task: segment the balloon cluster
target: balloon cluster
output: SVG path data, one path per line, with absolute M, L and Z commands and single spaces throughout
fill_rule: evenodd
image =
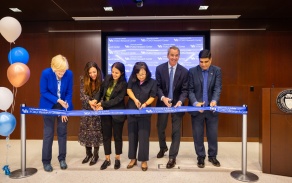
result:
M 8 55 L 8 59 L 10 64 L 7 71 L 7 77 L 9 81 L 13 86 L 13 94 L 9 89 L 5 87 L 0 87 L 0 110 L 5 111 L 0 113 L 0 136 L 6 136 L 7 146 L 7 156 L 8 154 L 9 144 L 9 136 L 14 130 L 16 126 L 16 118 L 12 115 L 14 107 L 16 94 L 14 96 L 14 87 L 16 87 L 16 90 L 27 82 L 30 76 L 30 71 L 27 65 L 29 58 L 29 54 L 24 48 L 20 47 L 16 47 L 11 49 Z M 11 44 L 20 36 L 22 28 L 19 22 L 15 18 L 7 16 L 1 19 L 0 22 L 0 32 L 3 37 Z M 5 173 L 5 175 L 10 175 L 10 170 L 8 165 L 8 155 L 6 160 L 6 165 L 4 165 L 2 169 Z M 6 112 L 6 110 L 12 105 L 11 113 Z
M 7 71 L 7 76 L 10 83 L 15 87 L 20 87 L 25 84 L 28 80 L 30 76 L 30 71 L 28 67 L 25 65 L 28 63 L 29 57 L 27 50 L 21 47 L 16 47 L 12 49 L 11 50 L 8 55 L 8 58 L 10 65 Z M 2 18 L 0 21 L 0 32 L 1 34 L 9 43 L 13 43 L 20 35 L 22 30 L 22 28 L 18 20 L 12 17 L 7 16 L 7 17 Z
M 0 87 L 0 109 L 6 112 L 0 112 L 0 135 L 8 137 L 14 130 L 16 125 L 16 118 L 12 115 L 14 107 L 14 101 L 16 93 L 14 97 L 14 86 L 17 92 L 17 88 L 23 86 L 28 80 L 30 76 L 30 70 L 26 64 L 28 63 L 29 57 L 27 50 L 21 47 L 16 47 L 11 49 L 8 55 L 8 60 L 10 64 L 7 71 L 7 77 L 9 81 L 13 86 L 13 94 L 9 89 L 5 87 Z M 0 20 L 0 32 L 3 37 L 11 44 L 20 36 L 22 29 L 21 25 L 20 25 L 19 21 L 12 17 L 7 16 Z M 11 113 L 5 111 L 12 105 Z

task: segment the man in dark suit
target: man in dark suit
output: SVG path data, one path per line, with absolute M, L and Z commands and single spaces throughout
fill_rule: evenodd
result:
M 222 87 L 222 79 L 221 70 L 219 67 L 211 65 L 212 60 L 211 56 L 211 52 L 208 50 L 202 50 L 199 54 L 199 65 L 190 69 L 189 72 L 189 101 L 191 105 L 199 107 L 204 106 L 215 106 L 219 103 L 220 95 Z M 218 130 L 218 112 L 207 110 L 206 111 L 200 110 L 202 111 L 193 112 L 191 113 L 192 127 L 193 137 L 198 161 L 197 166 L 200 168 L 204 168 L 205 164 L 204 160 L 206 156 L 204 144 L 204 124 L 206 124 L 206 132 L 208 143 L 208 160 L 215 166 L 220 167 L 220 162 L 216 159 L 218 148 L 217 136 Z
M 183 105 L 188 93 L 188 70 L 178 63 L 180 52 L 179 48 L 175 46 L 171 46 L 168 50 L 167 56 L 169 61 L 160 65 L 156 69 L 156 79 L 158 84 L 158 88 L 157 97 L 158 95 L 157 103 L 157 107 L 178 107 Z M 172 168 L 175 166 L 180 144 L 181 130 L 180 131 L 182 120 L 184 113 L 171 113 L 172 129 L 172 140 L 170 148 L 169 156 L 169 160 L 167 164 L 167 168 Z M 163 158 L 164 154 L 168 149 L 166 142 L 165 131 L 167 125 L 168 119 L 168 114 L 158 114 L 157 126 L 158 132 L 160 150 L 158 154 L 157 153 L 157 158 Z

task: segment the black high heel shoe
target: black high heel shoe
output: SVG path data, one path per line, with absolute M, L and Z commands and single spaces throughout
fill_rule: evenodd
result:
M 132 164 L 128 164 L 127 169 L 133 168 L 136 164 L 137 166 L 137 159 L 134 160 L 136 161 Z M 131 163 L 131 162 L 130 161 L 130 163 Z

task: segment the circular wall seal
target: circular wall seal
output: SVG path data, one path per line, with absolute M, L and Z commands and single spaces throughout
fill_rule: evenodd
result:
M 280 92 L 276 99 L 276 103 L 279 109 L 283 112 L 288 113 L 292 113 L 292 89 L 288 89 L 286 90 L 282 90 L 284 91 Z

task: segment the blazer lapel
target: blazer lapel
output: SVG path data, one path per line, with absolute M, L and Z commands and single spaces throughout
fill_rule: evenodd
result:
M 166 70 L 161 72 L 164 74 L 163 75 L 163 77 L 167 78 L 166 81 L 166 87 L 168 92 L 169 86 L 169 78 L 170 80 L 169 74 L 168 61 L 165 65 L 164 69 Z
M 197 71 L 199 79 L 202 85 L 202 89 L 203 87 L 203 77 L 202 70 L 200 66 L 197 66 Z
M 214 77 L 214 71 L 212 66 L 210 66 L 208 74 L 208 91 L 211 84 L 212 80 Z
M 55 81 L 53 82 L 52 82 L 54 89 L 54 90 L 56 93 L 57 95 L 58 89 L 58 82 L 56 77 L 57 77 L 55 73 L 51 70 L 50 77 L 51 81 Z

